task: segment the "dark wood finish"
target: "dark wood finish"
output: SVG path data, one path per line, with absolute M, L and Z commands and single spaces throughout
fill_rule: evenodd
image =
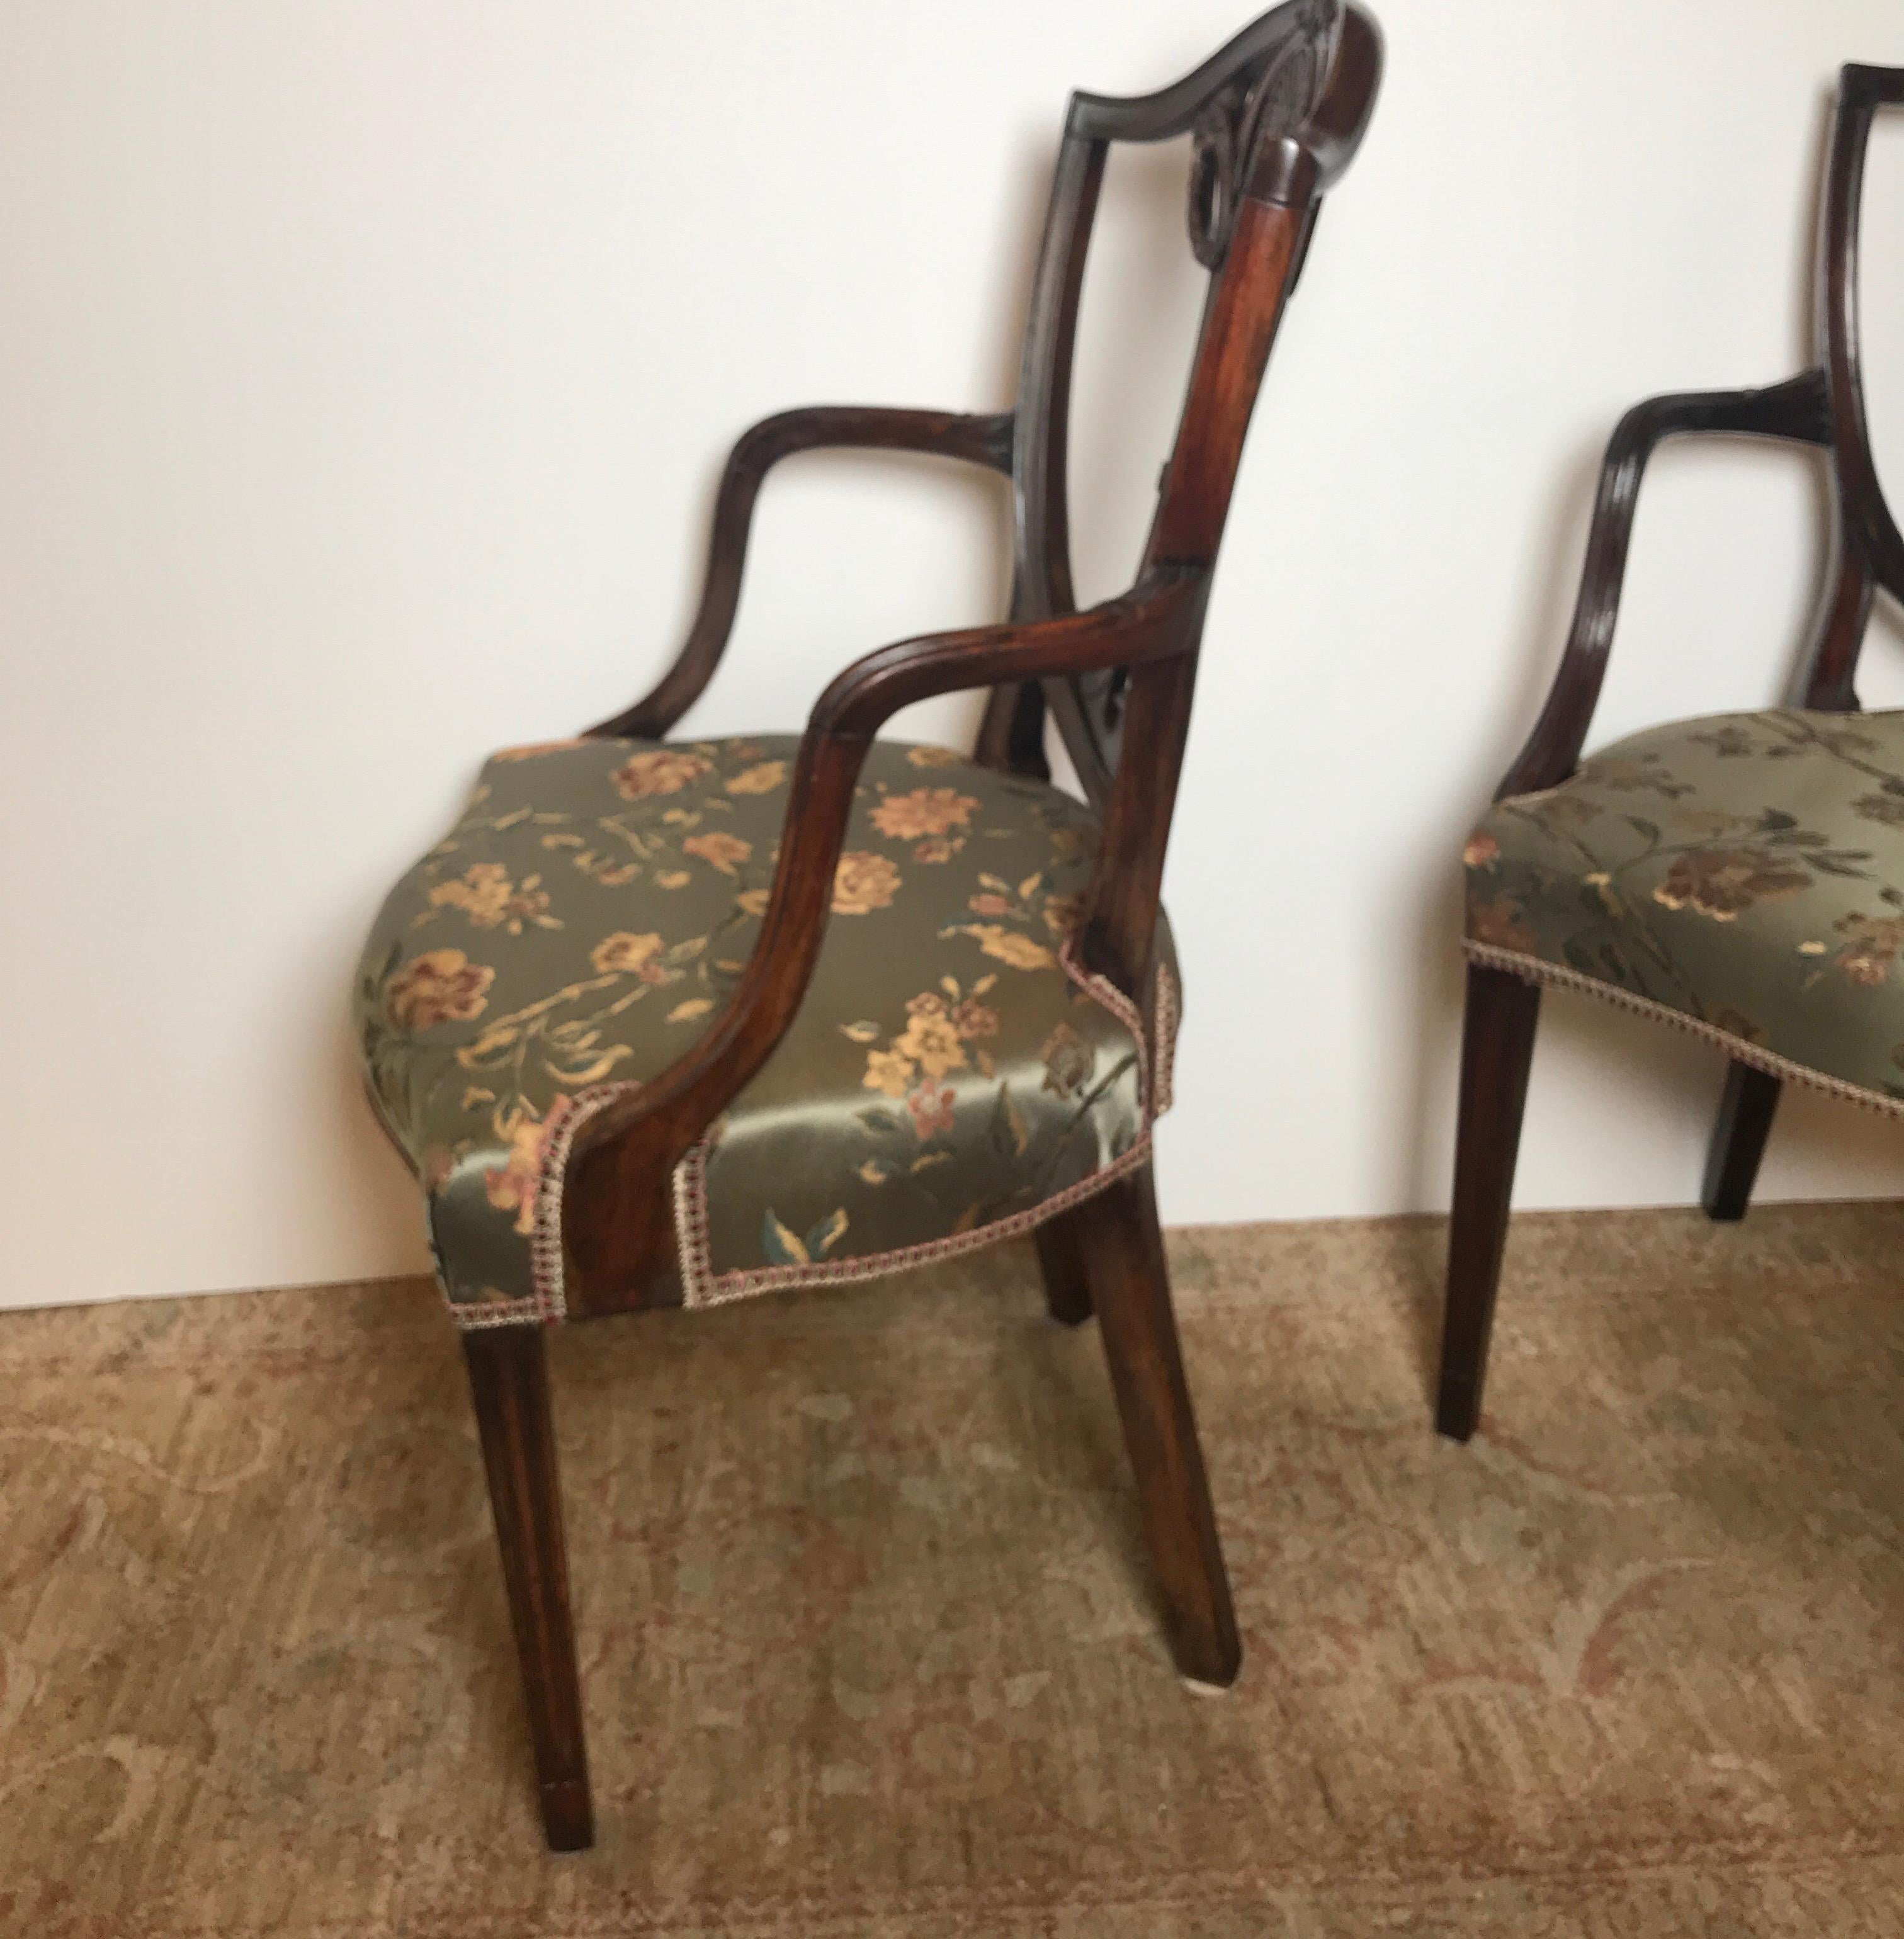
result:
M 1468 1440 L 1479 1422 L 1488 1354 L 1540 1003 L 1539 988 L 1509 973 L 1476 966 L 1468 969 L 1461 1076 L 1456 1174 L 1449 1242 L 1446 1301 L 1436 1411 L 1437 1431 L 1456 1440 Z
M 1052 772 L 1045 750 L 1045 729 L 1047 712 L 1040 684 L 1025 682 L 993 689 L 990 692 L 975 741 L 973 758 L 978 765 L 1048 781 Z
M 1735 1061 L 1729 1064 L 1726 1087 L 1708 1158 L 1700 1198 L 1704 1211 L 1715 1221 L 1735 1222 L 1744 1218 L 1780 1096 L 1780 1080 L 1752 1067 Z
M 1130 1460 L 1136 1477 L 1145 1534 L 1162 1594 L 1165 1623 L 1177 1664 L 1184 1676 L 1211 1685 L 1228 1686 L 1240 1667 L 1241 1648 L 1178 1341 L 1150 1167 L 1145 1166 L 1092 1199 L 1077 1228 Z
M 467 1331 L 464 1346 L 528 1714 L 541 1813 L 548 1844 L 559 1852 L 586 1849 L 593 1843 L 593 1824 L 543 1335 L 538 1328 L 511 1326 Z
M 699 605 L 684 647 L 660 683 L 634 705 L 588 730 L 590 735 L 659 739 L 665 735 L 704 691 L 723 657 L 738 608 L 755 501 L 769 470 L 790 455 L 821 449 L 888 450 L 953 458 L 1010 474 L 1013 416 L 1010 412 L 979 416 L 881 407 L 813 406 L 779 413 L 753 426 L 736 443 L 724 466 L 717 495 L 709 553 Z
M 1134 100 L 1074 96 L 1062 141 L 1014 409 L 986 416 L 836 406 L 788 412 L 755 426 L 736 444 L 720 480 L 700 606 L 678 659 L 644 698 L 589 730 L 595 736 L 661 737 L 703 692 L 724 654 L 738 607 L 751 516 L 768 470 L 790 455 L 823 448 L 897 450 L 958 459 L 1010 476 L 1015 528 L 1013 592 L 1006 623 L 896 643 L 847 667 L 817 701 L 795 757 L 780 851 L 757 943 L 729 1001 L 707 1034 L 669 1070 L 590 1120 L 570 1160 L 562 1231 L 571 1317 L 597 1317 L 679 1300 L 670 1184 L 676 1166 L 777 1046 L 801 1003 L 818 956 L 856 783 L 873 736 L 898 708 L 941 693 L 990 689 L 977 757 L 1019 773 L 1043 774 L 1046 708 L 1056 713 L 1104 827 L 1078 938 L 1081 959 L 1140 1007 L 1148 1006 L 1162 869 L 1184 753 L 1211 579 L 1256 391 L 1324 196 L 1348 165 L 1372 111 L 1382 64 L 1379 32 L 1352 0 L 1287 0 L 1175 87 Z M 1150 543 L 1129 590 L 1088 610 L 1077 610 L 1069 568 L 1065 464 L 1071 355 L 1086 252 L 1109 143 L 1193 135 L 1191 243 L 1212 279 L 1182 415 Z M 1040 1235 L 1053 1313 L 1071 1321 L 1098 1312 L 1177 1658 L 1189 1676 L 1224 1684 L 1236 1673 L 1238 1645 L 1177 1341 L 1148 1172 L 1107 1189 Z M 514 1330 L 471 1335 L 468 1350 L 553 1843 L 587 1842 L 586 1787 L 539 1335 Z
M 1036 1228 L 1034 1235 L 1049 1311 L 1054 1320 L 1074 1328 L 1090 1319 L 1095 1311 L 1085 1252 L 1085 1223 L 1095 1214 L 1095 1206 L 1089 1201 Z
M 1497 790 L 1497 799 L 1555 787 L 1575 772 L 1591 726 L 1610 653 L 1639 490 L 1652 452 L 1668 437 L 1699 434 L 1753 437 L 1819 448 L 1828 453 L 1832 528 L 1826 580 L 1793 692 L 1797 705 L 1824 711 L 1856 711 L 1855 671 L 1878 589 L 1904 599 L 1904 544 L 1879 485 L 1866 416 L 1857 319 L 1857 246 L 1863 186 L 1873 118 L 1879 106 L 1904 105 L 1904 71 L 1852 65 L 1842 69 L 1824 187 L 1815 288 L 1819 366 L 1768 389 L 1678 394 L 1647 400 L 1621 419 L 1607 450 L 1594 508 L 1579 599 L 1560 664 L 1535 726 Z M 1437 1423 L 1443 1432 L 1466 1439 L 1476 1421 L 1537 1000 L 1511 992 L 1494 971 L 1470 970 L 1454 1225 L 1451 1236 L 1447 1320 Z M 1733 1064 L 1708 1159 L 1701 1202 L 1714 1219 L 1738 1219 L 1745 1211 L 1779 1093 L 1777 1079 Z
M 1659 445 L 1668 437 L 1699 434 L 1761 437 L 1828 447 L 1832 438 L 1827 383 L 1823 372 L 1814 370 L 1768 390 L 1677 394 L 1649 399 L 1627 412 L 1613 434 L 1604 461 L 1594 510 L 1580 592 L 1561 662 L 1534 731 L 1497 791 L 1497 798 L 1536 791 L 1565 780 L 1577 767 L 1605 677 L 1621 598 L 1633 524 L 1646 466 Z
M 1122 100 L 1080 93 L 1070 102 L 1034 281 L 1021 369 L 1013 463 L 1016 538 L 1012 616 L 1031 620 L 1074 608 L 1069 545 L 1068 450 L 1071 372 L 1083 275 L 1109 144 L 1193 138 L 1189 207 L 1191 245 L 1212 275 L 1211 309 L 1225 289 L 1253 283 L 1259 305 L 1274 288 L 1267 323 L 1271 333 L 1294 275 L 1268 276 L 1261 257 L 1238 269 L 1231 257 L 1244 205 L 1284 209 L 1294 215 L 1296 266 L 1323 193 L 1351 161 L 1371 111 L 1382 66 L 1379 30 L 1360 9 L 1324 0 L 1296 0 L 1260 18 L 1183 81 L 1150 96 Z M 1116 765 L 1125 683 L 1113 668 L 1046 681 L 1045 699 L 1089 799 L 1101 806 L 1110 794 Z M 1221 469 L 1214 452 L 1193 463 L 1181 437 L 1159 487 L 1164 499 L 1196 488 L 1185 466 L 1209 478 Z M 1011 700 L 995 696 L 981 747 L 993 759 L 1004 736 L 996 717 L 1013 710 Z M 1234 315 L 1213 335 L 1208 312 L 1196 370 L 1200 376 Z
M 1856 556 L 1860 572 L 1897 599 L 1904 600 L 1904 541 L 1880 484 L 1866 414 L 1858 318 L 1858 254 L 1863 190 L 1872 124 L 1879 107 L 1904 105 L 1904 69 L 1851 64 L 1843 69 L 1826 178 L 1819 301 L 1826 368 L 1829 379 L 1839 540 L 1843 553 Z M 1842 688 L 1845 706 L 1856 705 L 1851 689 L 1860 641 L 1850 641 L 1841 671 L 1821 653 L 1812 681 L 1820 690 Z

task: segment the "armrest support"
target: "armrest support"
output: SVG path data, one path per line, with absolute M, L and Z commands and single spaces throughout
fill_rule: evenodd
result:
M 797 1014 L 819 956 L 858 778 L 875 731 L 898 708 L 941 693 L 1193 655 L 1208 593 L 1208 573 L 1165 565 L 1145 575 L 1127 595 L 1080 613 L 918 638 L 881 649 L 853 664 L 830 685 L 813 708 L 792 776 L 778 863 L 757 942 L 731 999 L 705 1037 L 663 1073 L 592 1118 L 577 1144 L 568 1196 L 570 1243 L 586 1278 L 611 1287 L 654 1259 L 666 1235 L 665 1208 L 653 1201 L 653 1191 L 766 1060 Z
M 1647 400 L 1625 414 L 1610 442 L 1601 473 L 1579 597 L 1564 652 L 1539 720 L 1497 793 L 1497 799 L 1554 786 L 1571 774 L 1577 764 L 1603 683 L 1620 601 L 1637 501 L 1646 466 L 1656 446 L 1668 437 L 1698 434 L 1757 437 L 1829 447 L 1832 434 L 1825 373 L 1816 370 L 1784 383 L 1764 389 L 1671 394 Z
M 736 443 L 725 464 L 717 495 L 710 549 L 699 607 L 681 654 L 657 685 L 635 705 L 587 730 L 591 735 L 661 738 L 705 689 L 724 651 L 737 610 L 754 506 L 767 472 L 781 460 L 799 452 L 821 449 L 885 449 L 949 457 L 1010 473 L 1014 414 L 970 415 L 882 407 L 815 406 L 782 412 L 753 425 Z

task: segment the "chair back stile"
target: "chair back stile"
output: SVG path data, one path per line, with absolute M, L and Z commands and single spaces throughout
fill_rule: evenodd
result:
M 1189 241 L 1211 279 L 1171 458 L 1162 473 L 1144 568 L 1182 573 L 1201 582 L 1194 614 L 1199 629 L 1248 424 L 1281 315 L 1300 272 L 1321 196 L 1351 157 L 1372 111 L 1382 59 L 1379 31 L 1366 12 L 1344 0 L 1287 0 L 1177 84 L 1148 96 L 1122 99 L 1079 93 L 1070 102 L 1032 291 L 1013 429 L 1014 619 L 1034 621 L 1076 610 L 1070 556 L 1067 455 L 1072 370 L 1084 270 L 1110 143 L 1190 138 Z M 1182 659 L 996 689 L 979 741 L 981 759 L 1042 776 L 1044 717 L 1053 717 L 1086 794 L 1104 819 L 1104 845 L 1080 948 L 1084 963 L 1133 994 L 1145 991 L 1165 849 L 1185 744 L 1196 660 L 1194 638 Z
M 1194 613 L 1199 631 L 1248 421 L 1305 236 L 1308 212 L 1251 199 L 1244 202 L 1228 265 L 1214 294 L 1193 379 L 1147 549 L 1146 567 L 1195 575 L 1202 595 Z M 1102 696 L 1104 707 L 1116 704 L 1114 766 L 1104 803 L 1103 845 L 1079 948 L 1083 963 L 1140 998 L 1150 990 L 1150 957 L 1157 921 L 1165 856 L 1187 741 L 1198 658 L 1195 647 L 1181 658 L 1132 668 Z M 1058 715 L 1089 722 L 1088 692 Z
M 1833 473 L 1832 577 L 1820 616 L 1802 697 L 1807 707 L 1836 711 L 1857 708 L 1854 680 L 1875 593 L 1879 586 L 1904 601 L 1904 542 L 1880 484 L 1871 442 L 1864 391 L 1858 312 L 1860 233 L 1863 189 L 1872 127 L 1880 107 L 1904 105 L 1904 70 L 1852 64 L 1843 69 L 1831 142 L 1820 240 L 1817 333 L 1823 353 L 1831 426 Z
M 1369 17 L 1346 0 L 1286 0 L 1176 84 L 1150 95 L 1125 99 L 1077 93 L 1069 104 L 1032 291 L 1022 361 L 1013 454 L 1015 537 L 1012 617 L 1034 620 L 1076 610 L 1070 556 L 1068 452 L 1072 372 L 1084 272 L 1109 148 L 1114 141 L 1148 144 L 1192 137 L 1188 210 L 1190 248 L 1212 279 L 1187 395 L 1196 397 L 1200 373 L 1222 350 L 1211 328 L 1223 285 L 1245 281 L 1249 304 L 1273 317 L 1287 291 L 1261 278 L 1259 260 L 1234 260 L 1235 232 L 1260 158 L 1300 147 L 1327 151 L 1323 172 L 1331 179 L 1345 163 L 1371 109 L 1380 66 L 1380 35 Z M 1103 808 L 1117 764 L 1126 679 L 1113 672 L 1002 688 L 995 694 L 980 737 L 981 755 L 991 764 L 1042 775 L 1043 717 L 1052 714 L 1089 799 Z M 1232 478 L 1254 393 L 1235 400 L 1234 445 L 1226 468 Z M 1326 181 L 1312 178 L 1300 189 L 1302 239 Z M 1180 425 L 1174 476 L 1187 454 Z

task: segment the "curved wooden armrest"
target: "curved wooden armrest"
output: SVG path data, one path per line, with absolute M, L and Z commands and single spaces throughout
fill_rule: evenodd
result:
M 916 638 L 876 650 L 844 671 L 816 702 L 796 759 L 776 870 L 756 945 L 730 1001 L 705 1039 L 650 1083 L 596 1115 L 579 1140 L 565 1201 L 568 1240 L 586 1283 L 610 1289 L 595 1310 L 611 1310 L 637 1274 L 652 1269 L 669 1231 L 656 1192 L 681 1158 L 766 1059 L 795 1016 L 819 957 L 858 775 L 876 731 L 896 710 L 937 695 L 1010 681 L 1036 680 L 1193 655 L 1209 585 L 1207 571 L 1165 565 L 1146 574 L 1126 595 L 1080 613 Z
M 1765 437 L 1829 447 L 1833 439 L 1825 373 L 1814 370 L 1776 386 L 1755 390 L 1669 394 L 1647 400 L 1625 414 L 1610 440 L 1601 469 L 1578 601 L 1562 659 L 1535 727 L 1497 792 L 1496 799 L 1552 787 L 1567 778 L 1577 765 L 1605 676 L 1622 592 L 1637 496 L 1647 462 L 1657 445 L 1669 437 L 1698 434 Z
M 1010 473 L 1014 413 L 970 415 L 897 408 L 822 406 L 787 411 L 757 423 L 738 440 L 724 466 L 716 499 L 711 544 L 699 606 L 681 653 L 656 686 L 635 705 L 586 731 L 593 736 L 661 738 L 705 689 L 724 651 L 737 610 L 753 507 L 767 472 L 778 461 L 796 453 L 821 449 L 886 449 L 949 457 Z

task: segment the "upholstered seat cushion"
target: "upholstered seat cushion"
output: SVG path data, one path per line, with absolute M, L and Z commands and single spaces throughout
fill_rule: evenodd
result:
M 1780 710 L 1688 720 L 1634 735 L 1593 756 L 1558 787 L 1497 802 L 1467 845 L 1467 948 L 1471 959 L 1544 980 L 1573 984 L 1665 1017 L 1720 1043 L 1741 1061 L 1896 1112 L 1904 1105 L 1904 711 L 1852 715 Z
M 676 1201 L 686 1298 L 696 1304 L 803 1280 L 854 1277 L 980 1242 L 1035 1222 L 1143 1158 L 1155 1097 L 1144 1024 L 1109 986 L 1081 978 L 1061 956 L 1077 918 L 1098 838 L 1091 813 L 1056 789 L 974 768 L 940 748 L 880 743 L 865 763 L 817 971 L 790 1032 L 676 1176 Z M 491 1323 L 561 1312 L 560 1186 L 568 1145 L 586 1113 L 666 1070 L 711 1027 L 754 945 L 771 880 L 797 743 L 789 736 L 663 744 L 599 740 L 504 751 L 492 759 L 456 827 L 398 884 L 377 918 L 360 968 L 356 1014 L 371 1091 L 385 1124 L 423 1181 L 444 1290 L 464 1323 Z M 1167 934 L 1159 951 L 1162 1054 L 1175 1002 Z

